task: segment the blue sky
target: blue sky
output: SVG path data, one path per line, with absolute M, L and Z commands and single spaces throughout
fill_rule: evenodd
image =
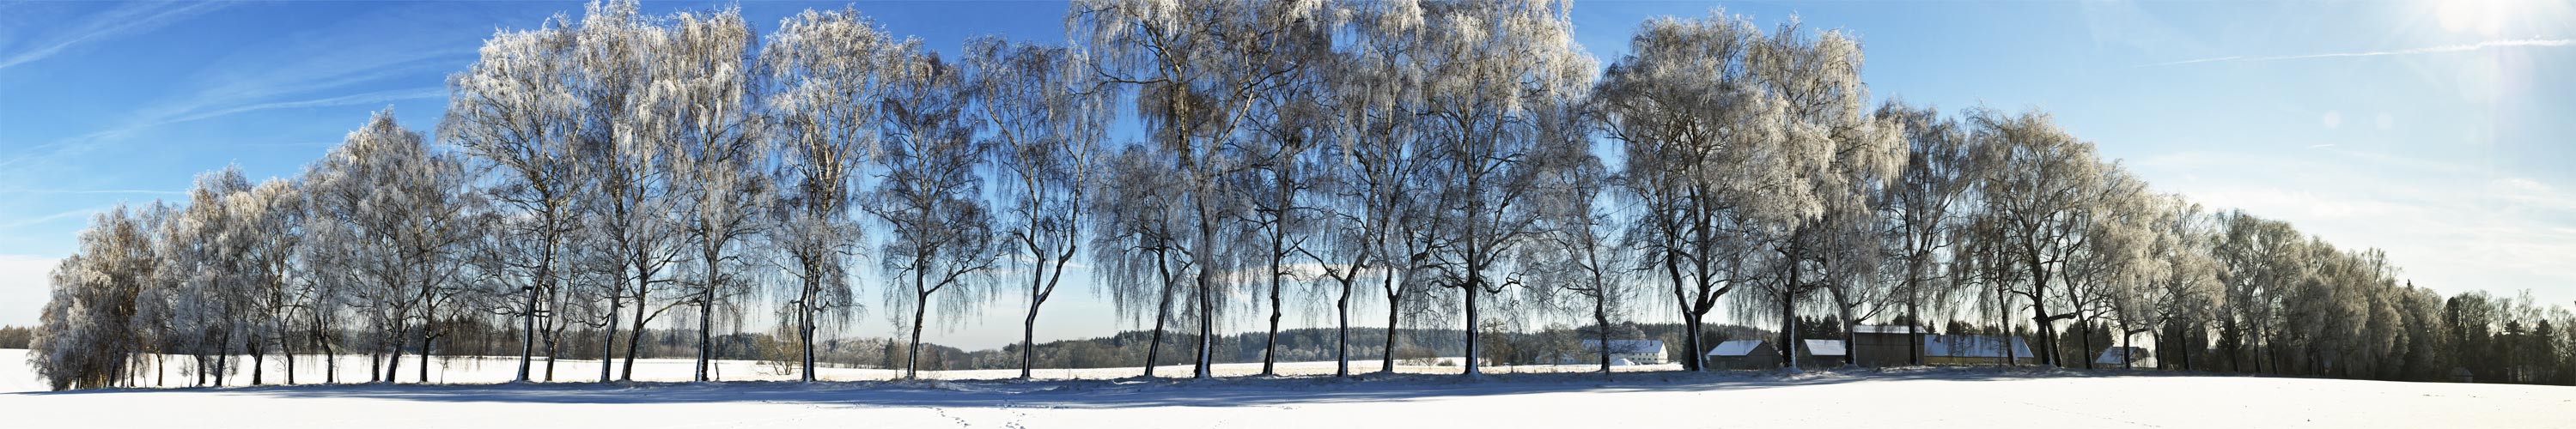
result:
M 1843 28 L 1860 35 L 1867 57 L 1865 77 L 1876 97 L 1897 97 L 1954 111 L 1981 104 L 2010 112 L 2037 107 L 2166 191 L 2287 221 L 2347 248 L 2382 247 L 2415 283 L 2441 290 L 2531 291 L 2543 304 L 2576 301 L 2576 179 L 2576 60 L 2576 6 L 2563 2 L 2421 0 L 2377 2 L 1577 2 L 1573 12 L 1579 40 L 1606 64 L 1625 52 L 1627 37 L 1640 21 L 1657 15 L 1704 16 L 1719 7 L 1769 25 L 1798 15 L 1810 28 Z M 444 107 L 443 76 L 469 65 L 481 40 L 497 29 L 530 29 L 555 13 L 579 14 L 575 2 L 308 2 L 192 3 L 0 2 L 0 324 L 32 324 L 52 261 L 69 254 L 89 215 L 119 202 L 178 199 L 195 174 L 237 163 L 254 178 L 293 175 L 377 110 L 391 105 L 406 125 L 427 131 Z M 889 30 L 951 53 L 970 35 L 1001 34 L 1024 39 L 1061 40 L 1063 4 L 1041 2 L 855 2 Z M 1101 298 L 1071 289 L 1051 304 L 1046 323 L 1063 327 L 1055 337 L 1099 335 L 1113 328 Z M 1014 298 L 1003 298 L 984 319 L 932 337 L 932 341 L 988 348 L 1017 338 Z M 852 3 L 744 2 L 745 14 L 765 32 L 793 11 Z M 647 2 L 657 14 L 719 2 Z M 883 330 L 881 316 L 860 320 L 861 333 Z M 1325 324 L 1329 319 L 1290 316 L 1292 325 Z

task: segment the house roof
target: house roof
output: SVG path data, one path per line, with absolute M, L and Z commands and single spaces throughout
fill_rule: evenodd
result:
M 2093 362 L 2097 363 L 2118 364 L 2126 363 L 2122 359 L 2124 353 L 2127 358 L 2127 362 L 2138 362 L 2153 356 L 2148 349 L 2137 347 L 2119 347 L 2115 346 L 2104 350 Z
M 1923 333 L 1917 327 L 1904 325 L 1857 325 L 1852 328 L 1852 332 L 1858 334 L 1910 334 Z
M 1839 340 L 1804 339 L 1803 346 L 1810 355 L 1821 356 L 1843 356 L 1847 354 L 1844 342 Z
M 1929 356 L 1972 358 L 2006 358 L 2006 344 L 2000 337 L 1983 335 L 1939 335 L 1925 334 L 1924 339 L 1924 355 Z M 2026 343 L 2017 337 L 2009 340 L 2010 356 L 2017 357 L 2034 357 Z
M 1613 353 L 1663 353 L 1665 344 L 1658 340 L 1610 340 L 1608 350 Z M 1582 347 L 1587 351 L 1597 352 L 1602 349 L 1600 340 L 1581 340 Z
M 1746 356 L 1762 344 L 1762 340 L 1735 340 L 1720 343 L 1706 355 L 1710 356 Z

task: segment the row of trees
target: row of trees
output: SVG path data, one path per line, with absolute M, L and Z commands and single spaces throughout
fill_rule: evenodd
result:
M 22 326 L 0 326 L 0 348 L 17 349 L 27 349 L 33 338 L 34 328 Z
M 1020 368 L 1033 366 L 1038 314 L 1076 265 L 1086 265 L 1123 320 L 1150 326 L 1142 365 L 1150 376 L 1173 323 L 1192 330 L 1194 377 L 1210 377 L 1222 320 L 1246 314 L 1267 321 L 1262 373 L 1273 374 L 1284 313 L 1325 307 L 1335 321 L 1337 374 L 1350 374 L 1352 313 L 1380 303 L 1390 332 L 1428 320 L 1456 324 L 1465 356 L 1476 356 L 1486 323 L 1549 314 L 1606 327 L 1651 314 L 1680 318 L 1684 353 L 1698 357 L 1709 315 L 1723 305 L 1740 321 L 1787 326 L 1822 312 L 1843 325 L 1951 321 L 2034 334 L 2049 364 L 2062 366 L 2061 326 L 2079 327 L 2077 357 L 2098 349 L 2096 328 L 2125 343 L 2143 334 L 2184 368 L 2422 379 L 2462 366 L 2505 376 L 2566 361 L 2566 312 L 2466 295 L 2448 300 L 2406 283 L 2377 250 L 2341 250 L 2279 222 L 2232 211 L 2212 212 L 2150 187 L 2042 114 L 1973 109 L 1957 114 L 1872 97 L 1860 80 L 1861 45 L 1847 33 L 1786 23 L 1767 30 L 1738 15 L 1655 19 L 1640 25 L 1626 55 L 1603 67 L 1573 41 L 1565 3 L 1550 1 L 1090 1 L 1072 5 L 1067 45 L 975 38 L 954 59 L 884 32 L 856 10 L 805 11 L 761 37 L 735 10 L 647 16 L 631 1 L 598 3 L 534 29 L 496 32 L 472 67 L 449 78 L 450 104 L 433 140 L 380 113 L 301 175 L 253 184 L 234 168 L 201 176 L 186 203 L 117 208 L 99 216 L 55 274 L 36 364 L 57 388 L 119 386 L 141 360 L 190 355 L 221 384 L 234 354 L 246 355 L 257 385 L 267 353 L 370 353 L 369 380 L 394 381 L 406 352 L 427 359 L 461 319 L 517 331 L 520 380 L 551 379 L 569 333 L 599 334 L 601 381 L 631 379 L 637 344 L 655 322 L 696 334 L 701 381 L 718 331 L 740 329 L 749 312 L 769 312 L 793 334 L 806 380 L 813 379 L 814 349 L 863 308 L 859 284 L 873 284 L 904 339 L 906 377 L 914 375 L 924 326 L 1011 294 L 1026 302 Z M 1122 117 L 1138 121 L 1136 141 L 1113 143 L 1109 130 Z M 2512 342 L 2522 364 L 2493 367 L 2497 341 Z

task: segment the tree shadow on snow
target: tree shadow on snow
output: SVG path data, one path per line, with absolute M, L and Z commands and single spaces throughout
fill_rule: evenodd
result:
M 1352 377 L 1243 377 L 1196 380 L 1189 379 L 880 381 L 861 382 L 561 383 L 461 385 L 312 385 L 201 389 L 108 389 L 24 394 L 49 395 L 191 393 L 265 396 L 283 399 L 347 398 L 447 402 L 574 404 L 773 403 L 867 407 L 1010 407 L 1100 409 L 1177 406 L 1233 407 L 1348 402 L 1376 402 L 1565 392 L 1704 392 L 1910 380 L 1988 381 L 2041 378 L 2194 375 L 2203 374 L 2113 371 L 2094 372 L 1983 368 L 1905 368 L 1886 370 L 1844 370 L 1792 374 L 1774 371 L 1670 372 L 1624 372 L 1606 380 L 1599 373 L 1459 375 L 1371 374 Z

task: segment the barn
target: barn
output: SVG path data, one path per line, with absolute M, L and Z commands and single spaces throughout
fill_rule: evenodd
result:
M 1713 368 L 1724 369 L 1745 369 L 1752 370 L 1779 368 L 1779 352 L 1773 345 L 1761 340 L 1735 340 L 1722 342 L 1706 354 L 1708 365 Z
M 2095 367 L 2126 368 L 2152 368 L 2156 365 L 2153 353 L 2147 349 L 2138 347 L 2109 347 L 2094 359 Z
M 2024 341 L 2017 337 L 2003 337 L 1984 335 L 1942 335 L 1924 334 L 1924 363 L 1935 365 L 1989 365 L 2002 364 L 2009 358 L 2013 363 L 2027 365 L 2036 364 L 2041 360 L 2033 354 Z
M 1859 325 L 1853 327 L 1851 333 L 1853 340 L 1851 351 L 1857 363 L 1862 366 L 1881 367 L 1910 365 L 1915 361 L 1911 358 L 1917 351 L 1918 343 L 1927 332 L 1917 327 L 1900 325 Z
M 1838 340 L 1810 339 L 1801 340 L 1802 346 L 1797 352 L 1800 366 L 1804 368 L 1830 368 L 1844 366 L 1847 360 L 1848 351 L 1844 341 Z
M 1910 365 L 1919 350 L 1922 363 L 1930 365 L 2003 365 L 2007 358 L 2022 364 L 2034 364 L 2039 361 L 2022 339 L 1987 335 L 1948 335 L 1932 334 L 1919 327 L 1896 325 L 1860 325 L 1851 330 L 1854 341 L 1850 350 L 1859 365 L 1881 367 Z

